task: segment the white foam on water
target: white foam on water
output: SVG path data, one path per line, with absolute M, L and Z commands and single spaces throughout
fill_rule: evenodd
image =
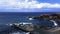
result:
M 34 20 L 31 18 L 29 18 L 29 20 Z
M 13 34 L 23 34 L 19 32 L 15 32 L 17 33 L 10 33 Z
M 5 25 L 11 26 L 14 24 L 7 24 Z
M 15 33 L 9 33 L 12 34 L 29 34 L 31 32 L 24 33 L 26 32 L 19 33 L 21 32 L 17 32 Z
M 54 23 L 54 26 L 58 26 L 59 25 L 55 22 L 57 21 L 51 20 L 50 21 Z
M 30 34 L 30 32 L 25 33 L 28 34 Z

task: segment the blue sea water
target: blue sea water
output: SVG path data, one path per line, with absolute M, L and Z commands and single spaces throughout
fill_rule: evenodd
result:
M 50 21 L 29 20 L 27 17 L 29 17 L 29 16 L 40 16 L 41 14 L 54 14 L 50 12 L 0 12 L 0 34 L 19 34 L 19 33 L 22 33 L 20 30 L 16 30 L 16 29 L 11 28 L 10 26 L 8 26 L 5 24 L 20 23 L 20 22 L 28 22 L 28 23 L 33 23 L 34 25 L 38 25 L 38 26 L 44 25 L 44 24 L 40 24 L 46 22 L 46 24 L 45 25 L 47 25 L 48 22 L 50 22 Z M 50 23 L 48 25 L 54 25 Z M 8 33 L 11 32 L 11 33 Z M 13 32 L 13 33 L 12 32 Z M 24 33 L 24 32 L 23 33 Z

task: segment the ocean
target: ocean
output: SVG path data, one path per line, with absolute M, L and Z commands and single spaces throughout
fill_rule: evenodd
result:
M 29 20 L 28 17 L 31 16 L 40 16 L 42 14 L 53 14 L 55 12 L 0 12 L 0 34 L 27 34 L 25 32 L 18 30 L 15 29 L 10 27 L 10 26 L 5 25 L 8 24 L 17 23 L 24 22 L 33 23 L 35 25 L 41 26 L 42 25 L 41 22 L 48 22 L 50 21 L 42 21 L 40 22 L 39 20 Z M 47 23 L 45 24 L 46 26 Z M 50 23 L 48 24 L 51 25 Z M 53 25 L 53 24 L 52 23 L 52 25 Z M 44 24 L 43 24 L 43 25 L 44 25 Z

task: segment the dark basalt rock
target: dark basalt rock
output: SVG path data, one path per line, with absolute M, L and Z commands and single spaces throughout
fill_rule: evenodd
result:
M 12 27 L 16 28 L 16 29 L 19 29 L 25 32 L 30 32 L 30 34 L 40 34 L 40 33 L 46 33 L 47 34 L 49 32 L 50 34 L 56 32 L 54 31 L 54 28 L 55 30 L 60 32 L 60 31 L 59 31 L 60 29 L 58 30 L 55 27 L 46 27 L 47 26 L 23 25 L 22 27 L 21 25 L 16 25 L 14 24 L 12 25 Z M 52 30 L 53 32 L 51 32 Z M 43 31 L 41 32 L 41 31 Z M 60 28 L 60 27 L 59 27 Z
M 43 16 L 34 17 L 33 19 L 45 20 L 49 20 L 49 15 L 41 15 Z
M 33 25 L 24 25 L 20 26 L 22 25 L 16 25 L 14 24 L 10 27 L 13 27 L 17 29 L 21 30 L 25 32 L 29 32 L 33 31 L 35 26 Z
M 48 14 L 50 15 L 46 14 L 42 14 L 41 16 L 33 17 L 33 19 L 37 19 L 42 20 L 40 19 L 45 20 L 53 20 L 60 21 L 60 14 Z
M 27 17 L 30 18 L 32 18 L 32 16 Z

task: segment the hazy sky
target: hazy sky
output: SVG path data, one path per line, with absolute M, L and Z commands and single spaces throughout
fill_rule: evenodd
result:
M 0 12 L 3 12 L 1 11 L 6 12 L 41 12 L 44 11 L 42 12 L 48 11 L 46 12 L 53 11 L 60 11 L 60 0 L 0 0 Z

